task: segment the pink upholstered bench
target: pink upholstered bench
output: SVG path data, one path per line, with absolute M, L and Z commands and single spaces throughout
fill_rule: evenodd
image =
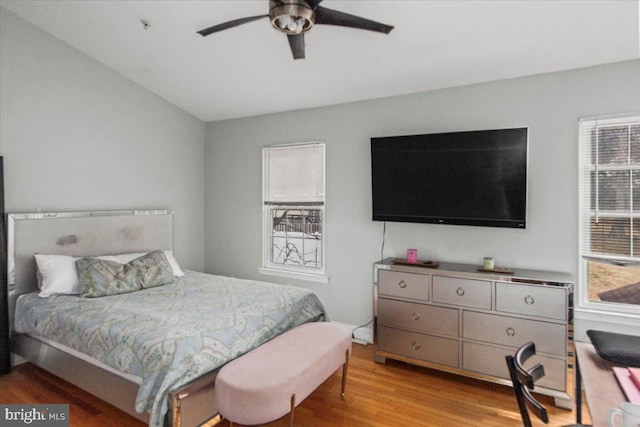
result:
M 280 418 L 290 412 L 289 425 L 293 426 L 294 408 L 307 397 L 339 368 L 343 366 L 341 397 L 344 393 L 348 362 L 351 350 L 351 332 L 345 327 L 327 322 L 315 322 L 299 326 L 281 335 L 223 366 L 216 379 L 215 390 L 217 407 L 221 416 L 231 422 L 246 425 L 264 424 Z

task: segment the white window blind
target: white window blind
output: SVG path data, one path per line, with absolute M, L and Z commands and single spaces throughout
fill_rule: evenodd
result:
M 325 144 L 321 142 L 265 146 L 263 150 L 263 267 L 259 270 L 264 274 L 271 274 L 325 282 L 329 279 L 324 274 L 324 212 L 325 190 Z
M 627 117 L 605 118 L 598 119 L 592 118 L 580 120 L 579 134 L 580 156 L 580 247 L 582 257 L 614 261 L 618 264 L 633 263 L 640 261 L 640 115 Z
M 305 143 L 301 144 L 265 146 L 263 150 L 264 181 L 263 196 L 264 204 L 285 204 L 289 203 L 302 204 L 322 204 L 324 200 L 324 143 Z

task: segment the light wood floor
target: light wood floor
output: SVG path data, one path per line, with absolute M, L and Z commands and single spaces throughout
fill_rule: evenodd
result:
M 384 365 L 373 363 L 373 346 L 354 345 L 354 352 L 350 361 L 345 399 L 340 399 L 341 369 L 332 376 L 297 408 L 295 414 L 295 425 L 302 427 L 374 427 L 421 426 L 438 427 L 453 426 L 514 427 L 522 425 L 513 393 L 510 388 L 392 361 Z M 13 368 L 10 374 L 0 377 L 0 403 L 70 403 L 71 426 L 77 427 L 94 426 L 145 426 L 141 422 L 83 391 L 28 363 Z M 549 427 L 575 423 L 575 412 L 554 407 L 551 399 L 541 395 L 540 399 L 549 411 L 550 419 Z M 289 419 L 286 417 L 267 425 L 271 427 L 286 427 Z M 591 421 L 585 404 L 583 412 L 583 423 Z M 218 427 L 228 427 L 228 422 L 222 421 Z M 545 425 L 534 419 L 534 425 Z

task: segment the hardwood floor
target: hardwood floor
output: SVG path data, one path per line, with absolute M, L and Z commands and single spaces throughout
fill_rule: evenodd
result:
M 340 399 L 341 369 L 332 376 L 297 408 L 295 414 L 295 425 L 303 427 L 386 427 L 393 426 L 430 427 L 459 426 L 514 427 L 522 425 L 512 390 L 508 387 L 479 381 L 389 360 L 385 366 L 373 362 L 373 346 L 354 345 L 354 352 L 350 361 L 345 399 Z M 70 384 L 63 381 L 28 363 L 13 368 L 10 374 L 0 377 L 0 403 L 70 403 L 71 426 L 77 427 L 94 426 L 122 426 L 141 427 L 145 424 Z M 550 421 L 549 426 L 556 427 L 575 422 L 575 412 L 556 408 L 550 398 L 540 395 L 540 399 L 549 411 Z M 288 416 L 267 425 L 269 427 L 283 427 L 288 425 Z M 583 412 L 583 423 L 591 421 L 585 404 Z M 220 427 L 229 427 L 227 420 L 216 424 Z M 543 424 L 534 420 L 536 426 Z

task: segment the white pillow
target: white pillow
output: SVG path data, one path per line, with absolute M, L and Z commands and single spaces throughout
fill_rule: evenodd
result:
M 184 276 L 184 272 L 182 271 L 173 254 L 173 251 L 167 250 L 165 250 L 164 253 L 173 271 L 173 273 L 175 277 L 179 277 Z
M 51 255 L 35 254 L 38 271 L 42 278 L 41 289 L 39 295 L 41 297 L 47 297 L 56 294 L 79 294 L 80 290 L 80 284 L 77 275 L 75 264 L 76 257 L 60 255 Z
M 35 254 L 37 266 L 41 279 L 39 297 L 46 297 L 57 294 L 80 294 L 80 285 L 75 264 L 77 257 L 61 255 L 53 255 Z M 148 252 L 143 253 L 138 253 L 98 256 L 96 258 L 125 264 L 134 259 L 147 254 Z M 175 277 L 185 276 L 174 257 L 172 251 L 163 251 L 166 257 L 171 266 Z

